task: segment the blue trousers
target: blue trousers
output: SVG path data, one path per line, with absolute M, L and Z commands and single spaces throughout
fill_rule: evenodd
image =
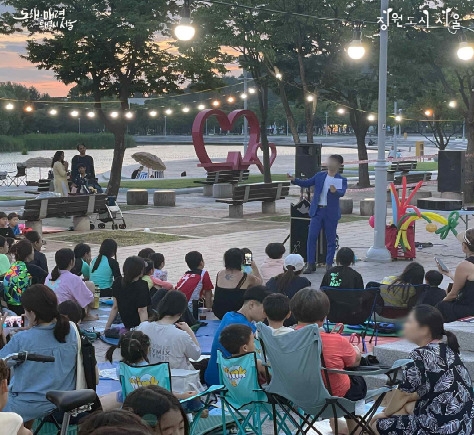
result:
M 307 263 L 316 263 L 316 248 L 317 242 L 321 229 L 324 228 L 326 234 L 327 246 L 326 265 L 333 265 L 336 248 L 336 243 L 338 219 L 333 216 L 328 215 L 328 210 L 326 206 L 325 208 L 318 208 L 316 215 L 311 218 L 309 228 L 307 243 Z

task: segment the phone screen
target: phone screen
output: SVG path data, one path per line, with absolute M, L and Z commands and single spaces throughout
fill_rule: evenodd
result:
M 22 316 L 7 316 L 4 322 L 4 326 L 9 328 L 13 328 L 24 327 L 24 317 Z
M 245 256 L 244 264 L 247 266 L 250 266 L 252 263 L 252 254 L 248 253 L 246 253 Z
M 438 265 L 439 265 L 442 270 L 447 272 L 448 271 L 450 270 L 447 267 L 439 258 L 435 257 L 435 260 Z

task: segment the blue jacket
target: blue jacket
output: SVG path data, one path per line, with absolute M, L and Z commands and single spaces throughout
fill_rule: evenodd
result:
M 306 188 L 314 186 L 314 193 L 310 208 L 310 217 L 313 217 L 317 214 L 320 197 L 327 175 L 327 171 L 317 173 L 311 178 L 306 180 L 298 179 L 293 180 L 293 184 Z M 338 189 L 335 193 L 328 191 L 327 200 L 327 212 L 329 217 L 333 217 L 339 220 L 341 216 L 339 201 L 339 199 L 345 195 L 347 187 L 347 179 L 343 177 L 338 173 L 334 177 L 342 179 L 342 189 Z

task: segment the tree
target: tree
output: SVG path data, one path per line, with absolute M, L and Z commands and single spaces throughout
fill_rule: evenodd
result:
M 64 0 L 60 6 L 65 9 L 66 19 L 76 21 L 71 30 L 58 28 L 46 31 L 41 29 L 32 21 L 22 22 L 33 37 L 45 37 L 41 42 L 34 38 L 28 41 L 26 58 L 40 69 L 52 70 L 60 81 L 66 84 L 76 84 L 79 95 L 91 95 L 98 117 L 115 136 L 115 144 L 108 193 L 114 195 L 118 192 L 125 149 L 125 135 L 127 128 L 125 113 L 129 110 L 128 99 L 136 94 L 179 92 L 186 78 L 189 67 L 193 65 L 191 76 L 192 81 L 212 81 L 218 73 L 225 71 L 218 49 L 198 42 L 189 45 L 197 48 L 193 51 L 190 47 L 185 55 L 171 53 L 163 39 L 170 37 L 170 31 L 180 11 L 175 0 L 134 0 L 132 4 L 129 0 Z M 118 99 L 116 106 L 120 116 L 114 119 L 110 118 L 103 109 L 103 100 L 108 97 Z M 19 10 L 38 8 L 37 0 L 6 0 L 8 4 Z M 41 2 L 41 9 L 57 9 L 56 2 L 47 0 Z M 195 63 L 191 60 L 194 53 L 200 58 Z M 5 13 L 5 20 L 11 18 Z

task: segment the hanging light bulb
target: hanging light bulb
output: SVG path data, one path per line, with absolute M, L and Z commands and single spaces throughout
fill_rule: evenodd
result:
M 28 106 L 25 106 L 24 110 L 29 113 L 33 111 L 33 107 L 30 105 L 26 105 Z
M 95 112 L 94 111 L 91 111 L 87 112 L 87 117 L 92 118 L 96 117 L 95 116 Z
M 474 45 L 468 43 L 468 42 L 464 40 L 460 42 L 459 47 L 457 51 L 457 55 L 460 60 L 465 61 L 469 61 L 473 59 L 474 59 Z
M 247 100 L 248 96 L 246 93 L 242 93 L 240 96 L 240 98 L 245 100 L 246 98 Z
M 199 106 L 198 104 L 198 110 L 205 110 L 206 106 L 204 104 L 200 104 Z
M 397 122 L 401 122 L 403 119 L 401 115 L 396 115 L 395 117 L 395 121 Z
M 159 113 L 155 110 L 153 110 L 149 112 L 149 116 L 154 117 L 156 117 L 158 114 Z
M 252 87 L 248 89 L 249 94 L 254 94 L 256 93 L 256 89 Z
M 362 37 L 361 24 L 360 22 L 356 22 L 354 26 L 353 38 L 351 42 L 347 48 L 347 53 L 350 58 L 354 60 L 358 60 L 362 59 L 365 55 L 366 50 L 361 40 Z
M 185 114 L 186 113 L 190 112 L 190 108 L 188 107 L 183 107 L 182 110 Z
M 343 108 L 338 108 L 337 111 L 337 113 L 341 115 L 345 113 L 345 109 Z
M 49 112 L 49 114 L 53 116 L 57 115 L 57 113 L 58 113 L 56 109 L 52 108 L 54 109 L 50 109 Z
M 125 118 L 129 119 L 129 120 L 133 118 L 134 114 L 132 112 L 128 111 L 127 111 L 124 116 L 125 116 Z
M 315 98 L 314 99 L 314 95 L 308 95 L 306 98 L 308 102 L 314 102 Z
M 235 98 L 231 96 L 227 99 L 228 103 L 233 103 L 235 102 Z
M 120 115 L 119 114 L 117 111 L 114 111 L 110 113 L 110 116 L 115 119 L 116 118 Z
M 170 109 L 166 109 L 165 111 L 166 115 L 171 115 L 172 114 L 172 110 Z
M 449 100 L 448 106 L 451 108 L 456 108 L 457 106 L 457 102 L 454 100 L 450 101 Z
M 214 100 L 212 103 L 213 106 L 216 107 L 220 105 L 220 102 L 218 100 Z
M 192 24 L 191 17 L 190 4 L 190 0 L 184 0 L 183 9 L 182 9 L 180 22 L 175 28 L 174 32 L 177 39 L 181 41 L 188 41 L 194 38 L 195 34 L 195 29 Z
M 11 103 L 7 103 L 5 107 L 7 111 L 8 110 L 12 110 L 14 109 L 14 105 Z
M 375 115 L 371 114 L 369 114 L 367 118 L 368 120 L 368 121 L 372 122 L 375 121 L 376 118 Z

